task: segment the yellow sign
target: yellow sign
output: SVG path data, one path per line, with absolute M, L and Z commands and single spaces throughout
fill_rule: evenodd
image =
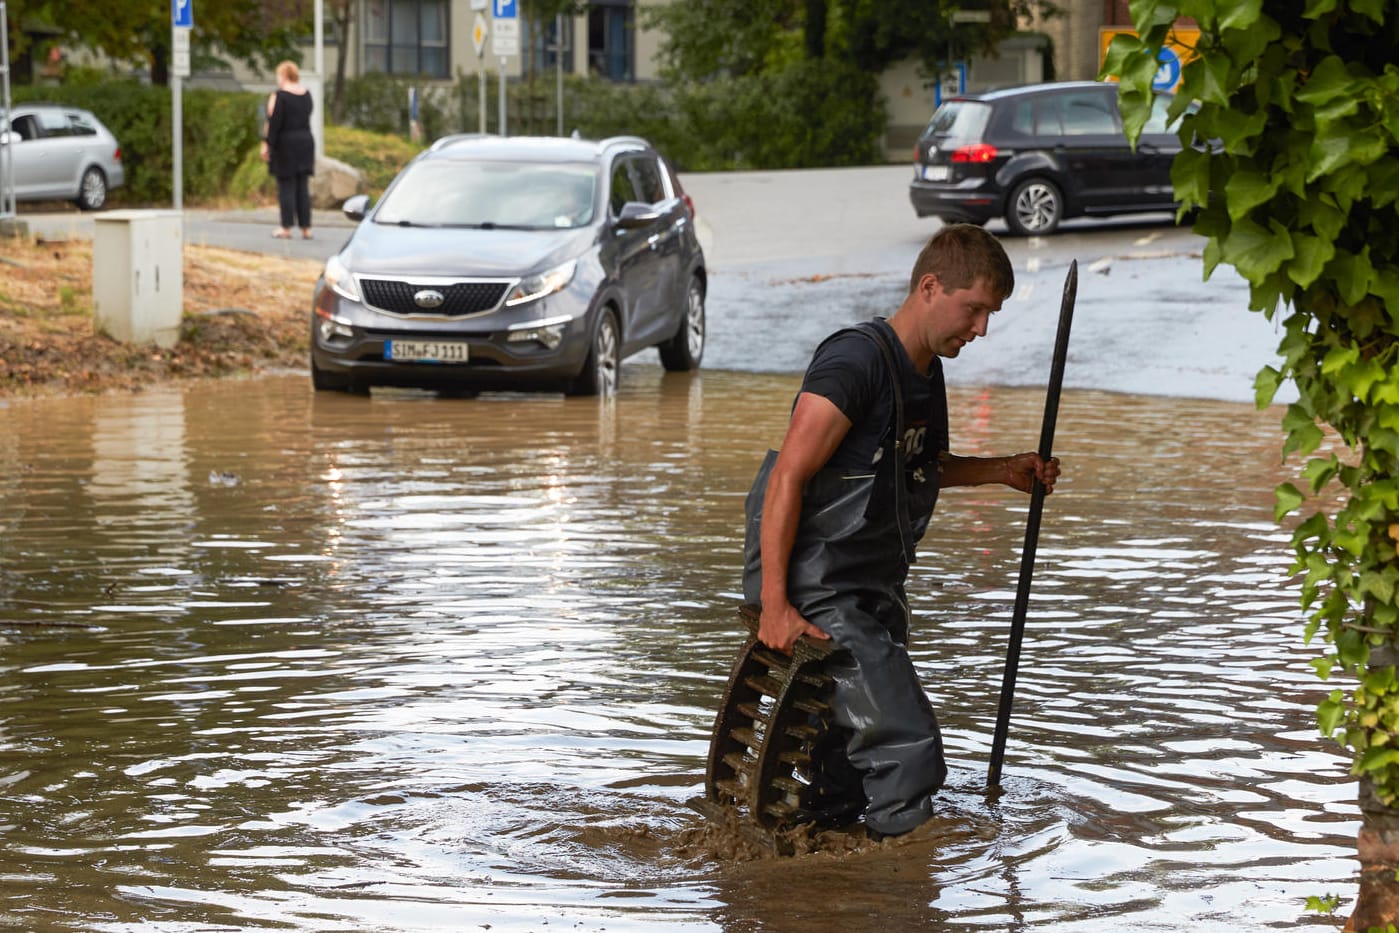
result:
M 1196 50 L 1200 34 L 1197 28 L 1178 28 L 1169 31 L 1159 57 L 1158 70 L 1153 80 L 1153 88 L 1162 91 L 1174 91 L 1178 89 L 1184 65 L 1198 56 Z M 1112 27 L 1102 27 L 1100 31 L 1100 68 L 1105 61 L 1108 48 L 1114 36 L 1121 34 L 1136 36 L 1137 32 L 1133 29 Z M 1117 76 L 1110 76 L 1113 81 Z
M 475 14 L 472 36 L 473 45 L 478 57 L 481 56 L 488 31 L 486 21 L 480 12 Z

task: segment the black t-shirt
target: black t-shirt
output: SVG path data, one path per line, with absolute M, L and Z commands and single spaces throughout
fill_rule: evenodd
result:
M 828 462 L 828 466 L 855 472 L 870 472 L 883 456 L 894 409 L 892 389 L 883 353 L 871 338 L 847 328 L 827 339 L 816 351 L 806 373 L 801 390 L 829 398 L 853 425 Z M 881 318 L 871 323 L 882 330 L 888 339 L 903 388 L 905 454 L 908 486 L 917 535 L 922 536 L 921 518 L 925 521 L 935 502 L 938 488 L 938 458 L 949 449 L 946 395 L 940 358 L 934 357 L 927 374 L 918 373 L 891 327 Z

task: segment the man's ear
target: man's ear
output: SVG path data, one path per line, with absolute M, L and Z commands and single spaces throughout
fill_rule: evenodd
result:
M 924 275 L 919 279 L 917 291 L 920 297 L 930 301 L 936 297 L 942 289 L 941 281 L 936 274 L 929 273 Z

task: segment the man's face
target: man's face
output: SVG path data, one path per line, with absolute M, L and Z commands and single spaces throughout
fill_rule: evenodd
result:
M 978 279 L 972 287 L 946 292 L 935 276 L 928 276 L 919 287 L 929 286 L 930 316 L 934 330 L 933 350 L 942 357 L 955 358 L 961 349 L 977 337 L 986 336 L 990 315 L 1001 308 L 1002 301 L 985 279 Z

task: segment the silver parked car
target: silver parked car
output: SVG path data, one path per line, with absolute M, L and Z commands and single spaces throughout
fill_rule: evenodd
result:
M 84 210 L 98 210 L 106 204 L 110 190 L 122 185 L 125 180 L 119 143 L 110 131 L 89 111 L 65 105 L 26 103 L 13 106 L 9 112 L 8 127 L 0 126 L 0 184 L 5 183 L 4 170 L 12 166 L 15 201 L 71 200 Z

